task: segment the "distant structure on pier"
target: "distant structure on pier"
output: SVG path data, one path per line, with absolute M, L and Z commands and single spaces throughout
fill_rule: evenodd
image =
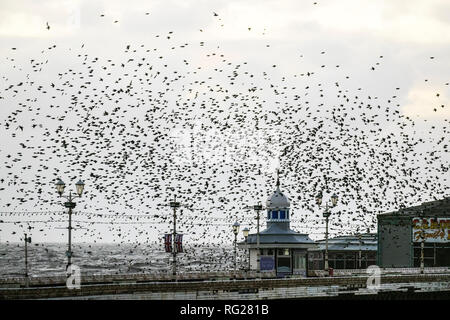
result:
M 261 231 L 259 235 L 260 239 L 260 268 L 261 272 L 276 271 L 277 276 L 281 277 L 295 274 L 306 275 L 307 269 L 307 249 L 315 247 L 315 242 L 309 238 L 309 235 L 296 232 L 290 229 L 290 203 L 287 197 L 281 192 L 280 187 L 279 179 L 277 179 L 276 189 L 266 202 L 266 207 L 267 213 L 266 218 L 267 226 L 265 230 Z M 249 265 L 251 270 L 257 270 L 257 234 L 249 234 L 247 240 L 238 244 L 239 248 L 249 250 L 249 257 L 250 261 Z
M 328 240 L 328 249 L 329 267 L 333 269 L 365 269 L 371 265 L 376 265 L 377 247 L 377 234 L 368 232 L 366 233 L 362 233 L 354 235 L 345 235 L 332 238 Z M 317 247 L 309 250 L 308 253 L 308 270 L 324 270 L 325 250 L 325 240 L 317 240 Z

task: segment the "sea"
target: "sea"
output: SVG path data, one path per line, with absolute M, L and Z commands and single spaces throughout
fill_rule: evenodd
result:
M 160 245 L 132 244 L 93 244 L 81 243 L 72 245 L 72 264 L 77 265 L 83 275 L 106 274 L 125 274 L 170 272 L 172 267 L 172 254 L 166 253 Z M 177 271 L 182 272 L 194 272 L 227 271 L 234 270 L 234 250 L 233 246 L 207 245 L 184 246 L 184 253 L 177 253 Z M 28 273 L 31 277 L 64 276 L 67 263 L 66 253 L 68 244 L 56 243 L 46 243 L 44 244 L 29 244 L 27 249 Z M 0 243 L 0 277 L 16 277 L 25 275 L 25 244 L 11 243 Z M 248 257 L 243 250 L 238 250 L 237 259 L 238 269 L 244 269 L 248 262 Z

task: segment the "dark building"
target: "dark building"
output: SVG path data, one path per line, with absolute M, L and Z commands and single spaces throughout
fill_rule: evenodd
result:
M 424 267 L 437 267 L 450 266 L 450 236 L 449 232 L 450 222 L 450 196 L 440 200 L 427 202 L 417 206 L 407 208 L 403 208 L 397 211 L 378 215 L 378 243 L 377 264 L 381 267 L 420 267 L 421 246 L 421 242 L 424 241 Z
M 329 268 L 338 269 L 364 269 L 371 265 L 376 265 L 377 241 L 377 235 L 373 233 L 364 233 L 366 234 L 354 235 L 346 235 L 328 239 L 328 254 Z M 319 240 L 316 247 L 308 250 L 308 270 L 324 270 L 326 240 Z

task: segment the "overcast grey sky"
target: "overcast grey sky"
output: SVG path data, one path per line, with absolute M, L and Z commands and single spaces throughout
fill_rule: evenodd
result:
M 212 91 L 216 83 L 232 92 L 241 90 L 229 85 L 227 65 L 238 66 L 239 77 L 236 83 L 248 94 L 251 88 L 279 87 L 280 92 L 291 89 L 285 97 L 268 93 L 268 89 L 257 91 L 258 98 L 249 99 L 249 105 L 260 102 L 268 109 L 278 110 L 278 104 L 296 105 L 292 93 L 296 92 L 326 114 L 330 106 L 337 104 L 336 91 L 341 89 L 354 99 L 377 99 L 381 105 L 398 106 L 399 114 L 413 118 L 417 126 L 407 129 L 417 140 L 424 138 L 415 151 L 437 152 L 431 181 L 443 183 L 438 198 L 448 193 L 448 149 L 435 149 L 437 141 L 443 137 L 448 145 L 448 121 L 450 113 L 450 2 L 445 0 L 385 0 L 235 1 L 65 1 L 53 0 L 31 1 L 3 0 L 0 4 L 0 160 L 6 167 L 1 171 L 0 212 L 60 210 L 54 190 L 54 167 L 67 174 L 61 176 L 71 190 L 80 175 L 86 182 L 86 192 L 92 196 L 81 200 L 78 209 L 103 214 L 144 214 L 161 210 L 155 203 L 166 203 L 167 196 L 158 196 L 159 191 L 147 195 L 149 202 L 142 206 L 142 193 L 128 204 L 122 200 L 112 203 L 94 187 L 81 163 L 71 168 L 68 161 L 58 162 L 58 149 L 45 146 L 45 128 L 54 132 L 60 123 L 70 133 L 82 119 L 69 118 L 61 122 L 48 120 L 47 114 L 57 117 L 72 109 L 68 95 L 56 91 L 52 97 L 50 84 L 54 83 L 62 89 L 67 82 L 75 86 L 71 94 L 82 96 L 95 93 L 92 88 L 117 84 L 112 79 L 123 78 L 126 86 L 137 71 L 130 67 L 113 69 L 110 77 L 105 69 L 96 74 L 93 85 L 84 91 L 83 83 L 90 78 L 79 79 L 75 72 L 89 74 L 82 62 L 105 65 L 109 61 L 118 62 L 145 57 L 152 63 L 151 76 L 157 77 L 156 71 L 175 77 L 175 71 L 184 78 L 171 86 L 173 90 L 165 94 L 170 111 L 176 111 L 175 101 L 190 101 L 200 97 L 221 97 L 222 93 Z M 244 204 L 265 200 L 274 188 L 274 172 L 279 163 L 279 145 L 265 141 L 270 134 L 283 140 L 283 130 L 271 127 L 261 140 L 257 131 L 245 131 L 241 134 L 254 140 L 246 142 L 251 150 L 267 150 L 262 166 L 265 174 L 254 177 L 261 187 L 235 190 L 243 194 L 226 208 L 218 209 L 217 197 L 206 200 L 197 198 L 193 205 L 205 205 L 200 214 L 187 211 L 186 233 L 191 232 L 193 225 L 210 220 L 224 225 L 209 228 L 208 237 L 192 235 L 191 241 L 220 241 L 209 237 L 224 231 L 224 239 L 231 240 L 230 221 L 237 219 L 250 226 L 251 212 L 238 212 Z M 123 225 L 121 231 L 100 224 L 88 226 L 96 231 L 83 237 L 74 232 L 74 241 L 112 241 L 119 232 L 128 241 L 156 239 L 169 230 L 170 212 L 165 211 L 165 219 L 161 224 Z M 323 220 L 317 208 L 312 211 L 303 206 L 315 191 L 307 189 L 297 190 L 298 177 L 287 172 L 293 168 L 282 168 L 286 177 L 281 184 L 290 198 L 302 197 L 303 204 L 292 202 L 298 217 L 303 217 L 300 223 L 291 223 L 296 230 L 310 233 L 316 239 L 323 236 Z M 201 107 L 188 116 L 194 128 L 186 129 L 181 121 L 173 126 L 162 115 L 153 125 L 163 127 L 176 139 L 196 132 L 210 143 L 218 134 L 213 130 L 202 132 Z M 32 232 L 37 242 L 66 241 L 66 231 L 63 223 L 36 225 Z M 20 194 L 12 181 L 30 182 L 27 195 L 33 194 L 32 178 L 39 179 L 48 202 L 11 199 Z M 133 190 L 134 186 L 145 188 L 140 182 L 152 180 L 152 175 L 142 177 L 135 169 L 136 175 L 124 178 L 130 185 L 114 179 L 103 182 L 109 193 L 118 188 Z M 0 241 L 18 241 L 27 224 L 0 224 Z M 33 110 L 42 109 L 35 123 L 45 123 L 43 131 L 32 127 L 31 112 L 13 116 L 19 121 L 7 129 L 6 124 L 21 103 Z M 37 164 L 31 153 L 21 154 L 21 142 L 43 146 L 46 164 Z M 374 232 L 374 210 L 365 223 L 345 217 L 339 224 L 351 220 L 347 233 L 369 224 Z M 236 158 L 228 154 L 222 156 L 214 149 L 208 156 L 210 169 L 224 158 L 234 167 Z M 386 122 L 381 113 L 378 120 L 385 131 L 400 135 L 395 123 Z M 419 192 L 410 199 L 410 204 L 433 199 Z M 29 221 L 30 217 L 25 215 L 12 216 L 5 213 L 0 219 Z M 350 212 L 359 210 L 354 202 L 347 202 L 340 209 Z M 190 203 L 188 180 L 183 182 L 184 202 Z M 107 159 L 108 155 L 99 149 L 92 147 L 97 159 Z M 377 210 L 383 211 L 395 209 L 385 200 Z M 154 93 L 165 89 L 165 83 L 153 83 Z M 138 107 L 130 113 L 141 119 L 145 114 Z M 226 189 L 228 179 L 217 179 L 217 185 Z M 177 174 L 169 171 L 164 189 Z M 22 88 L 43 85 L 39 93 Z M 418 156 L 418 166 L 427 166 L 427 160 Z M 129 199 L 132 195 L 118 192 L 118 199 Z M 395 198 L 398 189 L 388 190 L 389 197 Z M 318 122 L 309 119 L 304 127 L 313 126 Z M 123 101 L 132 106 L 136 101 L 129 97 Z M 110 107 L 93 110 L 101 115 Z M 49 219 L 49 214 L 32 218 L 42 220 Z M 222 139 L 235 139 L 229 132 Z M 227 114 L 229 105 L 219 107 Z M 75 70 L 73 74 L 61 75 L 69 70 Z M 20 164 L 14 166 L 9 155 Z M 138 92 L 144 92 L 145 88 L 133 88 Z M 337 228 L 331 232 L 337 234 L 343 230 Z M 422 171 L 424 177 L 432 174 Z M 124 53 L 127 44 L 131 49 Z

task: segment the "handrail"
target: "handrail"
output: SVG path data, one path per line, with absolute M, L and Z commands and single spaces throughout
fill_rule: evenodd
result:
M 84 283 L 99 282 L 107 282 L 131 280 L 137 281 L 162 280 L 172 280 L 174 276 L 169 272 L 163 272 L 159 271 L 145 274 L 139 274 L 135 273 L 127 274 L 81 274 L 81 280 Z M 198 271 L 194 272 L 184 272 L 178 273 L 177 278 L 181 280 L 186 279 L 192 280 L 199 279 L 207 279 L 234 278 L 235 275 L 234 271 L 223 271 L 203 272 Z M 63 275 L 56 275 L 54 276 L 30 276 L 29 281 L 31 285 L 38 285 L 62 283 L 66 283 L 66 277 Z M 381 274 L 386 275 L 420 274 L 420 268 L 380 268 Z M 334 269 L 334 276 L 356 276 L 367 275 L 366 269 Z M 9 284 L 16 284 L 25 285 L 25 277 L 0 277 L 0 285 Z M 450 273 L 450 267 L 428 267 L 423 269 L 425 274 L 429 274 Z M 258 272 L 251 270 L 249 271 L 240 271 L 236 273 L 237 278 L 258 278 Z M 309 270 L 308 276 L 314 276 L 319 277 L 328 276 L 328 272 L 321 270 Z M 276 278 L 276 273 L 274 271 L 260 273 L 260 278 Z

